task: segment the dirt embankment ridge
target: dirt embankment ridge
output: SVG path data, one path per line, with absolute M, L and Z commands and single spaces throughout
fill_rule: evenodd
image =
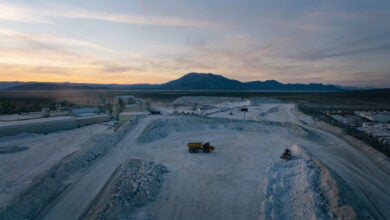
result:
M 87 143 L 87 147 L 66 157 L 48 170 L 47 172 L 34 179 L 30 187 L 28 188 L 14 199 L 11 204 L 1 209 L 0 212 L 1 219 L 33 219 L 38 217 L 48 205 L 70 186 L 73 181 L 95 163 L 115 147 L 122 138 L 136 123 L 136 121 L 124 125 L 116 132 L 112 134 L 96 135 Z

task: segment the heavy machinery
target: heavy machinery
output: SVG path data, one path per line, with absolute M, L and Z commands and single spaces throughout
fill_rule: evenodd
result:
M 215 147 L 210 145 L 209 142 L 204 143 L 200 142 L 191 142 L 187 144 L 188 149 L 189 147 L 189 152 L 192 153 L 197 153 L 201 150 L 203 150 L 204 153 L 209 153 L 211 151 L 215 150 Z
M 285 160 L 291 160 L 292 155 L 291 157 L 291 152 L 287 147 L 283 152 L 280 157 L 281 158 Z

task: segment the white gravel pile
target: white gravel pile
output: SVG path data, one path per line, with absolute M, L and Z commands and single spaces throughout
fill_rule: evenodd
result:
M 134 209 L 145 205 L 149 202 L 154 200 L 158 193 L 163 180 L 164 174 L 169 171 L 165 166 L 151 162 L 138 159 L 133 159 L 117 168 L 117 169 L 108 183 L 90 209 L 85 217 L 87 219 L 131 219 L 134 214 L 140 217 L 138 213 L 133 213 Z
M 267 121 L 262 122 L 252 121 L 245 121 L 232 119 L 218 118 L 210 118 L 194 116 L 188 117 L 178 117 L 167 119 L 156 120 L 149 124 L 147 128 L 143 132 L 140 136 L 138 140 L 141 143 L 145 143 L 155 141 L 169 136 L 170 133 L 175 132 L 179 132 L 198 131 L 210 129 L 214 130 L 219 129 L 224 129 L 236 131 L 247 131 L 268 132 L 264 126 L 264 125 L 268 125 L 284 127 L 291 127 L 296 126 L 290 123 L 283 123 Z
M 277 103 L 283 103 L 279 100 L 274 98 L 262 97 L 254 97 L 250 99 L 253 102 L 251 103 L 258 104 L 262 104 Z
M 206 105 L 214 105 L 224 103 L 230 103 L 245 102 L 248 100 L 236 97 L 223 97 L 203 96 L 182 96 L 184 97 L 180 97 L 173 102 L 174 105 L 191 105 L 195 103 L 197 104 Z
M 138 139 L 139 143 L 146 143 L 156 141 L 169 136 L 172 132 L 179 132 L 200 131 L 209 129 L 213 130 L 222 129 L 233 131 L 249 131 L 271 133 L 266 126 L 274 126 L 287 128 L 291 128 L 292 135 L 306 138 L 312 141 L 325 141 L 322 137 L 309 130 L 302 127 L 296 124 L 288 122 L 264 121 L 258 121 L 248 120 L 246 121 L 234 119 L 220 118 L 211 118 L 199 116 L 182 116 L 173 118 L 156 120 L 150 123 L 142 133 Z
M 268 176 L 265 181 L 265 199 L 262 204 L 262 219 L 356 219 L 356 213 L 354 209 L 346 203 L 339 193 L 336 181 L 330 174 L 329 170 L 320 162 L 304 151 L 301 147 L 294 145 L 292 149 L 293 158 L 289 161 L 281 161 L 276 163 L 267 170 Z

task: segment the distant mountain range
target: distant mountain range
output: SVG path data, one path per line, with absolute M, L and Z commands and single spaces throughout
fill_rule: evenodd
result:
M 163 84 L 128 84 L 130 85 L 122 84 L 96 84 L 74 83 L 48 83 L 26 82 L 0 82 L 0 89 L 15 90 L 78 90 L 82 89 L 84 90 L 105 89 L 128 90 L 253 90 L 276 91 L 331 91 L 354 90 L 358 90 L 363 88 L 344 87 L 333 85 L 315 84 L 317 83 L 305 84 L 284 84 L 274 80 L 242 82 L 224 77 L 223 76 L 210 73 L 189 73 L 180 78 Z
M 195 90 L 271 90 L 294 91 L 340 91 L 341 89 L 336 86 L 332 85 L 314 84 L 284 84 L 279 82 L 275 80 L 259 81 L 243 82 L 226 78 L 220 75 L 211 74 L 211 73 L 206 74 L 198 73 L 190 73 L 176 80 L 171 81 L 167 83 L 158 86 L 162 89 Z

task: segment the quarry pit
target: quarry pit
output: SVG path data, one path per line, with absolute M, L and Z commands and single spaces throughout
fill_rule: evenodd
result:
M 124 123 L 117 131 L 102 123 L 74 129 L 46 134 L 23 134 L 0 138 L 0 150 L 12 146 L 27 146 L 24 150 L 0 154 L 0 219 L 114 219 L 118 218 L 137 219 L 300 219 L 305 218 L 318 219 L 385 219 L 390 213 L 388 206 L 390 199 L 390 164 L 385 156 L 371 150 L 364 150 L 370 146 L 362 145 L 356 146 L 322 129 L 321 123 L 298 111 L 295 104 L 266 99 L 247 99 L 222 97 L 181 97 L 170 105 L 155 104 L 154 108 L 160 111 L 162 115 L 143 115 Z M 209 142 L 217 149 L 209 153 L 189 154 L 187 142 Z M 293 158 L 289 161 L 280 160 L 280 154 L 286 148 L 291 149 Z

